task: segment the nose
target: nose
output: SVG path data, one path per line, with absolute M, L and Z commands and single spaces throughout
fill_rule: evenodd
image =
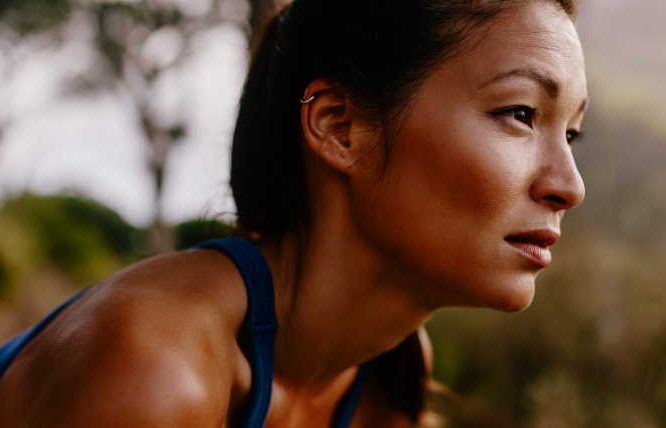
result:
M 544 144 L 550 148 L 541 152 L 541 162 L 539 162 L 539 171 L 530 188 L 530 197 L 538 203 L 544 204 L 555 211 L 566 210 L 577 206 L 583 201 L 585 194 L 585 186 L 576 164 L 569 144 L 565 142 L 554 144 Z

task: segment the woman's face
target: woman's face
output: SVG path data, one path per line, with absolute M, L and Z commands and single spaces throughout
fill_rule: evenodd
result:
M 586 79 L 582 49 L 572 22 L 557 6 L 546 2 L 532 2 L 526 6 L 499 16 L 490 25 L 480 41 L 453 59 L 436 68 L 419 89 L 391 142 L 388 159 L 381 172 L 355 176 L 356 219 L 366 237 L 384 253 L 391 262 L 421 279 L 417 297 L 434 308 L 445 304 L 485 306 L 506 310 L 521 310 L 532 302 L 536 276 L 550 261 L 549 247 L 556 240 L 565 211 L 583 202 L 584 185 L 575 164 L 570 143 L 580 129 L 587 98 Z M 358 167 L 372 172 L 363 161 Z

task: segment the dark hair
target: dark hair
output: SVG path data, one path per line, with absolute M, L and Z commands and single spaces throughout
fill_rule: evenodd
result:
M 308 84 L 317 78 L 325 78 L 340 84 L 359 105 L 380 114 L 395 113 L 415 90 L 435 64 L 449 58 L 461 49 L 474 32 L 501 12 L 531 0 L 295 0 L 270 22 L 256 51 L 245 86 L 233 141 L 231 169 L 231 185 L 238 212 L 238 223 L 242 230 L 256 232 L 264 236 L 274 236 L 301 224 L 307 216 L 307 198 L 299 145 L 300 131 L 299 100 Z M 560 5 L 565 12 L 574 16 L 573 0 L 546 0 Z
M 354 104 L 380 116 L 388 125 L 408 104 L 409 99 L 435 65 L 458 53 L 478 30 L 499 14 L 532 0 L 295 0 L 270 21 L 256 50 L 245 86 L 233 141 L 231 171 L 231 185 L 237 208 L 239 229 L 246 234 L 255 233 L 265 237 L 279 236 L 305 223 L 308 217 L 308 202 L 300 142 L 300 100 L 306 87 L 315 79 L 322 78 L 341 85 Z M 414 373 L 384 386 L 391 401 L 414 419 L 423 405 L 423 367 L 417 336 L 412 335 L 393 351 L 384 355 L 377 367 L 391 366 L 386 373 L 395 373 L 398 365 L 408 362 L 407 373 Z M 557 4 L 572 18 L 575 13 L 573 0 L 539 0 Z

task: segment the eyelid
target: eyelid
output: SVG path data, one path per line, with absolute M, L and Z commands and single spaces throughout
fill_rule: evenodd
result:
M 571 145 L 578 143 L 580 143 L 584 140 L 585 136 L 585 135 L 584 131 L 580 130 L 572 129 L 570 129 L 566 131 L 567 135 L 567 142 Z M 574 134 L 572 139 L 569 139 L 568 136 L 569 132 Z
M 524 109 L 532 111 L 536 111 L 536 108 L 523 104 L 515 104 L 517 105 L 513 105 L 505 107 L 500 108 L 491 112 L 491 114 L 496 115 L 506 114 L 520 109 Z
M 490 113 L 495 118 L 499 118 L 511 114 L 515 114 L 517 111 L 524 110 L 529 112 L 530 122 L 529 124 L 520 120 L 519 120 L 514 117 L 513 119 L 530 128 L 534 128 L 534 124 L 537 114 L 537 109 L 524 104 L 520 104 L 501 108 Z
M 510 114 L 514 114 L 518 111 L 524 110 L 529 112 L 529 124 L 514 117 L 512 119 L 523 124 L 520 126 L 527 126 L 531 129 L 533 129 L 537 113 L 537 109 L 526 105 L 512 105 L 514 106 L 504 107 L 489 113 L 496 119 L 497 119 Z M 566 129 L 565 138 L 570 146 L 574 145 L 576 143 L 580 143 L 583 139 L 584 135 L 583 131 L 576 129 Z

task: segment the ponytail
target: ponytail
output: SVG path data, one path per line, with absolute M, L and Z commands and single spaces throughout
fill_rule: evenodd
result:
M 393 349 L 380 355 L 371 362 L 371 378 L 384 398 L 389 407 L 407 416 L 412 423 L 418 423 L 424 410 L 428 374 L 426 368 L 422 345 L 418 333 L 414 332 Z
M 527 0 L 446 1 L 442 0 L 294 0 L 269 22 L 256 49 L 241 99 L 231 156 L 231 185 L 237 209 L 239 232 L 248 236 L 277 237 L 306 223 L 308 202 L 300 144 L 300 98 L 308 84 L 318 78 L 327 79 L 340 85 L 357 104 L 385 118 L 405 108 L 411 95 L 436 64 L 453 56 L 463 48 L 475 31 L 503 11 L 527 3 Z M 372 361 L 374 378 L 391 406 L 403 412 L 416 422 L 423 408 L 426 373 L 421 345 L 417 334 L 413 334 L 392 350 Z M 574 12 L 573 0 L 552 0 L 572 16 Z
M 299 131 L 295 120 L 298 116 L 298 97 L 290 91 L 289 74 L 279 44 L 279 31 L 286 9 L 269 22 L 256 49 L 241 99 L 238 117 L 232 145 L 230 182 L 238 213 L 238 226 L 242 234 L 257 233 L 265 237 L 280 235 L 300 222 L 305 213 L 306 203 L 303 164 L 298 144 Z
M 303 91 L 292 80 L 295 73 L 290 73 L 290 65 L 286 63 L 284 49 L 280 42 L 280 27 L 285 19 L 288 7 L 269 22 L 256 48 L 240 104 L 239 114 L 233 140 L 231 164 L 231 185 L 238 211 L 238 226 L 242 234 L 250 235 L 257 234 L 263 237 L 277 236 L 302 223 L 307 208 L 303 162 L 298 143 L 300 132 L 298 126 L 299 109 L 298 94 Z M 406 415 L 413 421 L 417 421 L 422 410 L 424 398 L 425 371 L 419 339 L 415 332 L 395 348 L 372 361 L 370 381 L 374 382 L 390 407 Z

